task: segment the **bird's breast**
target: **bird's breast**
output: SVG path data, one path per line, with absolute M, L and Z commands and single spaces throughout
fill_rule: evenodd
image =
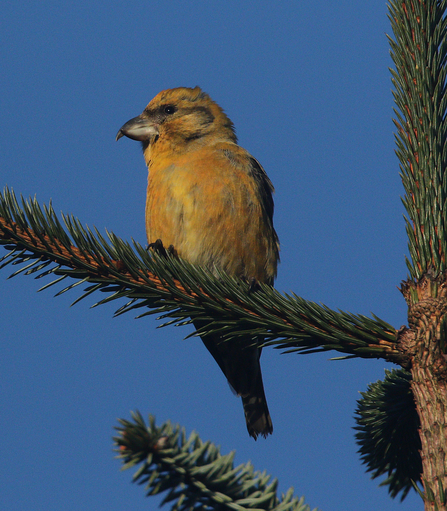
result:
M 255 181 L 248 171 L 233 164 L 221 153 L 203 151 L 200 157 L 186 154 L 171 158 L 171 162 L 163 165 L 163 161 L 152 160 L 149 169 L 146 209 L 146 230 L 149 243 L 161 239 L 165 247 L 173 245 L 179 256 L 195 264 L 206 266 L 211 269 L 218 268 L 237 276 L 253 277 L 263 282 L 271 282 L 276 272 L 277 252 L 271 224 L 266 223 L 265 216 Z

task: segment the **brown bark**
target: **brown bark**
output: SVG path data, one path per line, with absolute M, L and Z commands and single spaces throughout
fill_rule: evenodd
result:
M 409 323 L 410 329 L 405 338 L 405 342 L 401 346 L 411 360 L 412 386 L 415 401 L 421 424 L 419 431 L 422 445 L 421 452 L 423 470 L 422 479 L 425 491 L 425 510 L 447 511 L 444 492 L 447 487 L 447 467 L 446 463 L 447 445 L 447 361 L 445 345 L 447 322 L 447 287 L 444 276 L 438 277 L 427 275 L 417 283 L 410 281 L 403 284 L 402 291 L 409 306 Z

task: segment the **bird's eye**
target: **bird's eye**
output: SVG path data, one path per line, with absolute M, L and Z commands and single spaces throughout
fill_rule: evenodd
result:
M 170 115 L 176 112 L 176 107 L 171 105 L 168 105 L 164 107 L 164 112 L 169 115 Z

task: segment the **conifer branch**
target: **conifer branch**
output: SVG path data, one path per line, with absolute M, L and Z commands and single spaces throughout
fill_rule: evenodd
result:
M 406 194 L 403 200 L 408 216 L 406 223 L 411 260 L 406 262 L 412 278 L 418 280 L 430 269 L 434 269 L 436 275 L 446 270 L 447 236 L 447 217 L 445 213 L 447 204 L 447 185 L 445 171 L 447 160 L 447 121 L 446 117 L 447 101 L 446 87 L 447 65 L 447 21 L 445 14 L 447 4 L 446 0 L 425 2 L 416 1 L 406 2 L 394 0 L 389 3 L 389 15 L 395 39 L 389 37 L 391 55 L 397 70 L 392 70 L 393 95 L 397 106 L 395 124 L 398 130 L 396 137 L 398 157 L 400 161 L 401 175 Z
M 367 358 L 381 358 L 398 363 L 406 364 L 397 347 L 398 333 L 393 327 L 376 317 L 372 318 L 341 311 L 335 312 L 326 307 L 293 295 L 281 294 L 273 288 L 260 284 L 260 291 L 250 292 L 249 284 L 220 272 L 217 277 L 209 271 L 168 255 L 163 257 L 154 252 L 150 253 L 133 240 L 132 246 L 111 233 L 107 233 L 108 241 L 99 232 L 84 228 L 77 219 L 63 215 L 65 229 L 55 214 L 51 204 L 42 210 L 35 199 L 22 202 L 21 208 L 13 193 L 6 189 L 0 197 L 0 243 L 9 251 L 0 262 L 0 267 L 25 263 L 13 276 L 20 274 L 57 277 L 40 289 L 45 289 L 69 277 L 78 280 L 56 293 L 59 295 L 83 283 L 89 285 L 75 303 L 96 291 L 107 293 L 107 297 L 97 302 L 94 306 L 122 298 L 131 299 L 116 311 L 116 315 L 139 309 L 149 309 L 137 317 L 159 313 L 166 322 L 163 326 L 171 324 L 184 325 L 194 319 L 205 319 L 211 322 L 200 334 L 218 331 L 223 340 L 251 336 L 256 344 L 262 337 L 264 346 L 270 345 L 291 352 L 305 353 L 334 350 L 353 356 Z
M 170 503 L 174 511 L 188 511 L 192 509 L 206 509 L 236 511 L 260 510 L 277 511 L 310 511 L 310 507 L 304 503 L 304 498 L 294 497 L 292 487 L 278 499 L 277 494 L 278 479 L 273 480 L 264 472 L 255 472 L 252 464 L 248 463 L 234 467 L 234 452 L 221 456 L 219 448 L 210 442 L 203 442 L 194 431 L 187 439 L 185 430 L 179 426 L 173 426 L 168 422 L 157 428 L 155 424 L 155 418 L 151 415 L 147 426 L 139 413 L 132 413 L 133 421 L 119 420 L 121 426 L 116 428 L 119 435 L 114 438 L 116 449 L 125 469 L 140 465 L 133 477 L 133 482 L 144 485 L 147 496 L 166 493 L 161 505 Z
M 411 373 L 402 369 L 387 371 L 384 381 L 378 381 L 369 385 L 367 391 L 361 393 L 362 398 L 358 402 L 356 413 L 356 438 L 362 461 L 367 467 L 367 471 L 372 473 L 372 479 L 385 475 L 387 478 L 379 485 L 387 486 L 390 495 L 393 499 L 401 492 L 401 502 L 405 499 L 409 491 L 415 487 L 416 483 L 421 483 L 422 464 L 420 452 L 421 442 L 418 432 L 420 423 L 411 389 Z

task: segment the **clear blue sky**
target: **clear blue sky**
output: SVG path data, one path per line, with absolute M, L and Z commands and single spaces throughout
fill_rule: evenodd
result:
M 26 196 L 36 196 L 42 204 L 52 199 L 55 210 L 74 214 L 84 223 L 145 244 L 144 205 L 147 173 L 139 145 L 127 139 L 115 142 L 116 132 L 124 122 L 139 113 L 162 88 L 201 85 L 225 110 L 235 124 L 240 143 L 263 164 L 275 186 L 275 223 L 282 246 L 277 288 L 329 306 L 367 315 L 372 312 L 398 328 L 407 321 L 405 303 L 397 287 L 407 274 L 404 258 L 407 248 L 400 196 L 403 192 L 394 151 L 389 51 L 386 36 L 390 31 L 385 2 L 315 0 L 311 2 L 172 1 L 3 2 L 0 36 L 1 183 Z M 42 282 L 23 276 L 7 281 L 11 268 L 0 271 L 2 338 L 0 353 L 1 508 L 8 511 L 155 509 L 161 499 L 144 497 L 143 489 L 131 483 L 131 471 L 120 473 L 120 463 L 113 458 L 111 436 L 118 417 L 129 418 L 131 409 L 156 415 L 158 423 L 170 419 L 220 445 L 223 453 L 236 449 L 238 464 L 251 459 L 256 468 L 279 478 L 281 492 L 293 486 L 306 502 L 325 511 L 382 511 L 422 509 L 420 498 L 411 494 L 402 506 L 366 474 L 356 452 L 353 415 L 360 392 L 394 366 L 379 360 L 328 361 L 338 353 L 300 356 L 264 349 L 262 363 L 266 392 L 275 430 L 272 437 L 254 442 L 246 432 L 241 402 L 232 395 L 219 369 L 198 339 L 183 340 L 190 327 L 158 329 L 156 318 L 134 319 L 132 313 L 112 320 L 113 311 L 122 303 L 89 309 L 100 295 L 69 308 L 78 291 L 53 299 L 56 288 L 36 294 Z

